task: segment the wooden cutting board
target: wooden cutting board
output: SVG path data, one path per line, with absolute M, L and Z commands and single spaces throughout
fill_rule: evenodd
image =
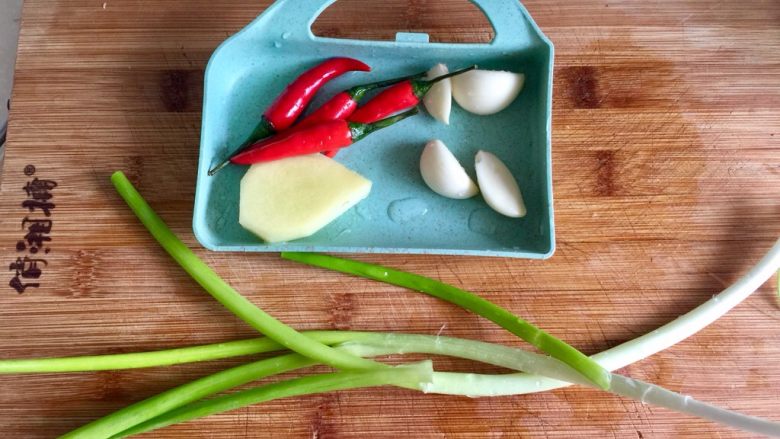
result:
M 142 351 L 256 336 L 252 330 L 213 301 L 164 254 L 114 192 L 108 178 L 113 170 L 124 170 L 173 229 L 220 274 L 255 303 L 298 329 L 330 328 L 434 333 L 523 345 L 496 326 L 436 300 L 393 287 L 297 265 L 268 254 L 211 253 L 200 248 L 190 232 L 200 121 L 203 69 L 212 49 L 263 10 L 269 2 L 253 0 L 29 0 L 25 1 L 7 152 L 0 193 L 0 260 L 9 267 L 25 256 L 37 260 L 40 277 L 20 295 L 9 284 L 15 271 L 6 271 L 0 287 L 0 358 L 58 356 Z M 780 237 L 780 4 L 775 1 L 608 1 L 528 0 L 525 5 L 556 46 L 553 147 L 557 253 L 548 261 L 436 256 L 368 255 L 357 257 L 425 274 L 476 292 L 518 313 L 591 354 L 652 330 L 707 299 L 740 276 Z M 424 395 L 398 389 L 382 388 L 281 400 L 167 428 L 152 437 L 594 437 L 653 438 L 750 437 L 711 423 L 584 388 L 569 388 L 541 394 L 485 399 Z M 693 338 L 621 371 L 732 409 L 780 420 L 780 307 L 769 284 L 744 303 Z M 52 437 L 170 387 L 242 362 L 238 360 L 134 371 L 0 377 L 0 430 L 6 438 Z M 326 36 L 391 39 L 398 30 L 430 32 L 433 41 L 488 41 L 492 31 L 483 16 L 467 1 L 341 0 L 325 12 L 313 29 Z M 493 371 L 498 369 L 457 361 L 436 360 L 439 369 Z M 24 239 L 33 225 L 46 238 L 37 254 Z M 25 188 L 54 196 L 30 205 Z

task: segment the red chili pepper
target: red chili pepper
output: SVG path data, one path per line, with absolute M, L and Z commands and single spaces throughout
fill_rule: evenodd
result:
M 327 82 L 349 71 L 371 71 L 370 67 L 359 60 L 343 57 L 335 57 L 327 60 L 308 70 L 292 81 L 267 109 L 264 113 L 260 121 L 248 138 L 236 151 L 240 151 L 260 139 L 267 137 L 276 132 L 282 131 L 292 126 L 319 89 Z M 207 173 L 211 176 L 228 164 L 230 160 L 224 160 Z
M 302 74 L 284 90 L 264 113 L 264 117 L 275 131 L 281 131 L 292 126 L 319 89 L 328 81 L 350 71 L 371 71 L 370 67 L 359 60 L 343 57 L 338 57 L 327 60 Z
M 376 89 L 390 86 L 406 80 L 421 77 L 426 73 L 421 73 L 415 75 L 396 78 L 388 80 L 355 86 L 345 91 L 340 92 L 313 112 L 302 119 L 293 128 L 305 127 L 316 123 L 330 120 L 345 119 L 351 115 L 355 110 L 359 101 L 363 99 L 366 93 Z
M 293 128 L 294 129 L 299 127 L 303 128 L 320 122 L 344 119 L 353 113 L 358 105 L 356 96 L 351 94 L 349 91 L 339 93 L 308 116 Z M 324 151 L 325 155 L 331 158 L 337 154 L 338 149 Z
M 292 129 L 297 129 L 312 125 L 316 123 L 333 120 L 344 119 L 348 117 L 357 109 L 358 103 L 367 93 L 375 89 L 381 88 L 396 84 L 402 81 L 423 76 L 425 72 L 419 74 L 361 85 L 356 86 L 337 94 L 313 112 L 294 125 Z M 331 157 L 335 156 L 338 150 L 331 150 L 324 153 L 326 156 Z
M 418 113 L 418 109 L 414 108 L 410 111 L 369 124 L 356 123 L 343 120 L 333 120 L 316 123 L 298 130 L 294 130 L 279 134 L 269 138 L 258 141 L 249 148 L 241 152 L 230 159 L 232 163 L 247 165 L 301 155 L 310 154 L 346 147 L 360 140 L 369 134 Z
M 465 72 L 476 68 L 476 66 L 472 66 L 436 78 L 431 80 L 419 79 L 412 79 L 401 82 L 383 91 L 354 112 L 348 119 L 354 122 L 367 123 L 371 123 L 398 112 L 409 108 L 418 104 L 420 100 L 431 88 L 436 82 Z

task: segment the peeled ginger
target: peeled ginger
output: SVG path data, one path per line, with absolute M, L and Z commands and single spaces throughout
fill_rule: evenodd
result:
M 287 241 L 307 237 L 317 232 L 369 195 L 372 182 L 345 167 L 341 164 L 321 154 L 313 154 L 293 157 L 252 165 L 240 182 L 240 203 L 239 224 L 267 242 Z

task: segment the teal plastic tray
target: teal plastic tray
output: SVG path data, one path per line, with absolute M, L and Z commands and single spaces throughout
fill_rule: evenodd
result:
M 429 43 L 427 33 L 398 33 L 395 41 L 366 41 L 317 37 L 311 31 L 311 24 L 333 0 L 279 0 L 239 33 L 226 40 L 213 54 L 206 69 L 201 143 L 193 222 L 194 233 L 203 246 L 217 251 L 302 251 L 388 253 L 417 253 L 547 258 L 554 252 L 554 233 L 550 145 L 553 47 L 517 0 L 473 0 L 494 26 L 495 36 L 490 44 Z M 348 86 L 424 71 L 440 61 L 455 69 L 476 63 L 482 68 L 526 73 L 525 89 L 509 108 L 493 116 L 478 116 L 465 112 L 454 103 L 450 126 L 444 126 L 425 113 L 378 132 L 339 153 L 336 159 L 374 182 L 369 197 L 311 237 L 284 243 L 266 244 L 238 224 L 239 182 L 247 167 L 230 166 L 211 178 L 206 171 L 249 133 L 265 108 L 289 81 L 308 68 L 332 56 L 350 56 L 366 62 L 374 69 L 369 73 L 349 73 L 328 84 L 312 104 L 316 105 Z M 507 218 L 489 209 L 480 195 L 468 200 L 447 200 L 428 189 L 419 173 L 419 158 L 426 141 L 435 138 L 443 139 L 474 179 L 473 158 L 479 148 L 493 152 L 506 163 L 520 183 L 529 213 L 522 219 Z

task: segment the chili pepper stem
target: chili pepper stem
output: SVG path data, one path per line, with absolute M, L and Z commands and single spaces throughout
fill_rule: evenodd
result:
M 272 123 L 264 116 L 263 116 L 254 129 L 250 135 L 245 141 L 239 148 L 244 148 L 249 145 L 262 138 L 264 138 L 272 134 L 276 131 L 274 128 Z
M 247 148 L 257 141 L 273 134 L 275 131 L 273 127 L 266 117 L 262 117 L 261 120 L 247 139 L 235 150 L 219 163 L 210 169 L 207 174 L 208 176 L 212 176 L 225 167 L 230 163 L 230 158 Z
M 361 139 L 371 133 L 394 124 L 404 119 L 417 114 L 419 111 L 417 107 L 413 107 L 412 109 L 394 116 L 389 117 L 370 124 L 357 123 L 353 122 L 347 122 L 352 135 L 352 139 L 353 143 Z
M 210 169 L 207 173 L 208 176 L 212 176 L 231 163 L 229 158 L 225 159 L 217 165 Z M 236 151 L 237 152 L 241 150 Z
M 438 82 L 467 72 L 476 69 L 477 64 L 458 70 L 449 73 L 435 78 L 430 80 L 413 80 L 411 81 L 413 92 L 417 98 L 422 98 L 430 90 L 432 86 Z
M 429 83 L 434 84 L 442 80 L 450 78 L 475 69 L 478 67 L 476 64 L 471 66 L 458 70 L 442 75 L 430 80 L 425 81 Z

